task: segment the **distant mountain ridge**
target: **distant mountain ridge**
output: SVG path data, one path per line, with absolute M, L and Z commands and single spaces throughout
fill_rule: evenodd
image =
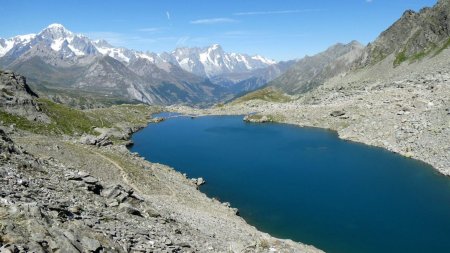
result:
M 284 92 L 292 95 L 306 92 L 315 88 L 323 84 L 326 80 L 351 69 L 353 62 L 358 59 L 363 51 L 364 47 L 363 45 L 356 41 L 345 44 L 339 43 L 330 47 L 326 50 L 313 56 L 307 56 L 297 61 L 292 67 L 279 77 L 267 84 L 268 87 L 273 87 Z
M 262 71 L 266 68 L 276 66 L 275 62 L 261 56 L 249 56 L 244 54 L 230 53 L 225 53 L 219 45 L 215 45 L 205 48 L 187 48 L 177 49 L 171 53 L 158 54 L 149 52 L 145 53 L 124 48 L 115 47 L 103 40 L 91 40 L 83 35 L 73 33 L 60 24 L 52 24 L 37 34 L 22 35 L 7 39 L 0 39 L 0 68 L 10 69 L 28 77 L 31 82 L 48 84 L 54 86 L 95 91 L 107 95 L 117 95 L 147 103 L 165 104 L 180 103 L 211 103 L 241 91 L 235 87 L 231 89 L 220 83 L 213 83 L 208 79 L 213 76 L 218 77 L 224 75 L 243 74 L 242 78 L 235 82 L 230 82 L 234 84 L 246 79 L 253 77 L 252 71 Z
M 160 57 L 167 61 L 178 65 L 185 70 L 200 76 L 212 77 L 224 74 L 249 72 L 254 70 L 268 67 L 277 63 L 260 55 L 250 56 L 246 54 L 230 53 L 224 52 L 221 46 L 217 44 L 211 45 L 213 46 L 202 48 L 178 48 L 170 54 L 166 53 L 161 54 Z
M 0 39 L 0 57 L 4 57 L 13 59 L 18 57 L 36 45 L 42 43 L 56 52 L 59 52 L 62 57 L 67 59 L 79 56 L 109 56 L 117 60 L 125 63 L 129 63 L 139 59 L 145 59 L 161 67 L 165 64 L 170 63 L 176 65 L 189 72 L 201 76 L 210 77 L 220 75 L 226 73 L 235 73 L 246 72 L 267 67 L 276 64 L 276 62 L 260 55 L 250 56 L 246 54 L 232 53 L 228 53 L 224 52 L 221 46 L 217 44 L 203 48 L 178 48 L 170 53 L 164 53 L 158 54 L 150 52 L 146 53 L 119 47 L 114 47 L 104 40 L 98 40 L 94 41 L 83 35 L 73 33 L 60 24 L 52 24 L 37 34 L 20 35 L 9 39 Z
M 362 70 L 366 71 L 366 75 L 375 75 L 382 76 L 393 71 L 392 69 L 400 65 L 419 61 L 426 57 L 431 58 L 450 46 L 450 0 L 439 0 L 434 7 L 423 8 L 418 13 L 411 10 L 405 11 L 401 18 L 384 31 L 372 42 L 365 47 L 356 41 L 346 44 L 337 44 L 318 54 L 301 59 L 292 67 L 279 77 L 268 83 L 265 87 L 271 87 L 282 92 L 293 95 L 303 94 L 320 86 L 333 78 L 358 72 Z M 375 64 L 380 67 L 374 68 Z

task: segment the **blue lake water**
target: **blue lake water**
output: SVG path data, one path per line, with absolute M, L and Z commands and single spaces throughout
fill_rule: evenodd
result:
M 212 116 L 193 119 L 186 117 L 173 118 L 158 124 L 152 124 L 133 136 L 134 145 L 131 150 L 139 153 L 150 161 L 169 165 L 191 177 L 204 177 L 208 183 L 200 188 L 208 195 L 229 202 L 240 210 L 240 215 L 250 224 L 277 237 L 290 239 L 313 245 L 329 253 L 364 253 L 397 252 L 421 253 L 434 252 L 450 252 L 450 179 L 435 172 L 429 165 L 391 153 L 382 149 L 340 140 L 334 132 L 320 129 L 298 127 L 280 124 L 257 124 L 245 123 L 239 116 Z

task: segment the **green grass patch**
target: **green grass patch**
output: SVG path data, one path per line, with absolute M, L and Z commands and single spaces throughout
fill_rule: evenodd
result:
M 20 129 L 37 133 L 47 133 L 48 131 L 48 125 L 42 123 L 31 121 L 30 121 L 24 117 L 19 116 L 8 113 L 1 110 L 0 111 L 0 121 L 2 121 L 4 125 L 8 126 L 11 125 L 15 125 L 15 127 Z
M 405 51 L 403 51 L 396 55 L 396 59 L 394 61 L 394 67 L 396 67 L 402 64 L 403 62 L 408 61 L 411 63 L 422 59 L 428 55 L 434 48 L 431 48 L 431 49 L 419 52 L 409 56 L 406 55 Z
M 394 61 L 394 65 L 395 67 L 400 65 L 402 63 L 408 59 L 408 57 L 406 55 L 405 51 L 403 51 L 397 54 L 395 59 Z
M 413 55 L 409 58 L 410 62 L 412 62 L 417 61 L 423 59 L 427 54 L 428 56 L 429 51 L 423 51 L 418 53 L 417 53 Z
M 93 133 L 93 128 L 101 126 L 101 121 L 97 119 L 87 117 L 85 113 L 79 110 L 73 109 L 64 105 L 55 103 L 49 100 L 45 99 L 39 99 L 38 102 L 42 110 L 42 112 L 49 116 L 52 122 L 50 123 L 51 129 L 56 130 L 57 133 L 61 133 L 71 135 L 76 134 L 89 133 Z
M 375 65 L 375 64 L 384 60 L 387 56 L 387 55 L 383 53 L 383 52 L 380 48 L 376 47 L 375 46 L 371 52 L 371 54 L 372 58 L 370 63 L 371 65 Z
M 271 88 L 265 88 L 247 94 L 232 101 L 230 104 L 237 104 L 253 100 L 261 100 L 269 102 L 277 102 L 282 103 L 291 101 L 291 98 L 283 93 L 278 91 Z
M 51 119 L 49 124 L 37 121 L 31 121 L 26 118 L 8 113 L 4 111 L 0 110 L 0 120 L 5 125 L 15 124 L 16 128 L 40 134 L 49 135 L 61 134 L 72 135 L 80 135 L 84 133 L 97 134 L 94 130 L 95 127 L 111 128 L 121 123 L 129 123 L 133 125 L 141 125 L 146 123 L 151 113 L 159 112 L 160 108 L 143 105 L 123 105 L 106 108 L 87 110 L 77 110 L 61 104 L 55 103 L 47 99 L 37 99 L 38 103 L 43 113 Z
M 434 56 L 435 56 L 439 54 L 446 49 L 450 47 L 450 38 L 434 53 L 433 57 Z
M 100 121 L 100 127 L 111 127 L 116 124 L 126 122 L 139 125 L 147 122 L 151 114 L 160 112 L 162 108 L 140 104 L 132 105 L 128 104 L 126 105 L 119 105 L 105 108 L 101 108 L 86 110 L 83 111 L 88 117 Z

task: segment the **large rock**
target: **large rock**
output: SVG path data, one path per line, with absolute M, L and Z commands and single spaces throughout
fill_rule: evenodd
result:
M 83 144 L 88 145 L 105 146 L 113 144 L 108 135 L 104 134 L 99 135 L 101 136 L 97 136 L 86 134 L 85 134 L 79 139 L 79 143 Z
M 119 206 L 119 210 L 121 210 L 129 214 L 138 216 L 142 216 L 140 211 L 139 210 L 128 203 L 121 203 Z
M 98 240 L 86 237 L 84 237 L 81 239 L 81 243 L 85 251 L 90 252 L 98 252 L 102 247 L 99 241 Z
M 28 120 L 45 122 L 46 123 L 50 122 L 48 116 L 43 113 L 36 100 L 38 97 L 30 88 L 27 83 L 25 78 L 12 72 L 6 71 L 0 71 L 0 108 L 5 111 L 9 113 L 27 118 Z
M 192 178 L 191 180 L 196 186 L 200 186 L 205 184 L 207 182 L 201 177 L 197 178 Z
M 330 116 L 334 117 L 338 117 L 343 116 L 346 114 L 345 111 L 339 110 L 337 110 L 332 112 L 331 111 Z

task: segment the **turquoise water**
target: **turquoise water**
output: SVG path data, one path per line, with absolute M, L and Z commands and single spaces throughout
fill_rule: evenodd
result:
M 423 163 L 388 152 L 382 149 L 340 140 L 333 131 L 278 124 L 250 124 L 242 121 L 242 117 L 232 116 L 214 116 L 193 119 L 186 117 L 173 118 L 158 124 L 152 124 L 133 136 L 134 145 L 131 149 L 151 161 L 169 165 L 191 177 L 204 177 L 208 183 L 200 188 L 208 195 L 229 202 L 240 210 L 240 215 L 249 223 L 264 231 L 281 238 L 287 238 L 313 245 L 329 253 L 432 252 L 450 252 L 450 179 L 437 174 L 431 167 Z

